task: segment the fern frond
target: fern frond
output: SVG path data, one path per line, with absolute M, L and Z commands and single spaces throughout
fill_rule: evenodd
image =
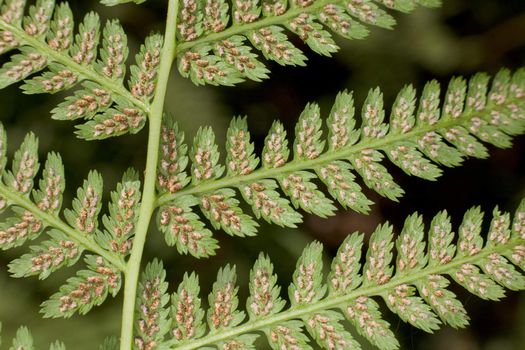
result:
M 40 279 L 44 279 L 59 269 L 76 264 L 84 252 L 92 252 L 85 259 L 87 268 L 80 270 L 75 277 L 68 280 L 65 286 L 48 301 L 43 304 L 43 311 L 46 317 L 70 317 L 74 312 L 86 313 L 94 306 L 102 303 L 108 295 L 116 295 L 120 289 L 121 274 L 125 269 L 125 260 L 129 253 L 138 215 L 141 193 L 141 184 L 137 173 L 133 170 L 127 171 L 111 196 L 109 207 L 109 213 L 102 218 L 104 230 L 99 227 L 99 214 L 101 210 L 103 192 L 101 175 L 94 171 L 90 172 L 82 187 L 78 189 L 71 209 L 62 210 L 62 202 L 65 185 L 64 167 L 60 156 L 52 151 L 47 157 L 38 189 L 34 189 L 34 180 L 39 169 L 38 148 L 38 141 L 34 134 L 29 133 L 15 153 L 11 169 L 6 171 L 7 155 L 6 157 L 7 139 L 5 129 L 0 124 L 0 171 L 2 178 L 0 182 L 0 202 L 2 210 L 10 209 L 9 215 L 0 224 L 0 249 L 6 250 L 23 245 L 27 242 L 35 240 L 45 232 L 47 237 L 29 248 L 29 252 L 9 263 L 9 270 L 14 277 L 25 277 L 38 275 Z M 65 219 L 60 218 L 62 213 Z
M 78 33 L 74 36 L 74 23 L 72 11 L 67 3 L 55 4 L 54 0 L 39 0 L 29 8 L 28 15 L 24 17 L 25 0 L 6 0 L 0 10 L 0 54 L 16 49 L 18 53 L 11 56 L 9 61 L 0 70 L 0 89 L 23 80 L 22 90 L 27 94 L 44 93 L 54 93 L 81 85 L 80 89 L 53 110 L 52 115 L 53 119 L 70 120 L 82 118 L 89 121 L 79 127 L 78 136 L 87 139 L 100 139 L 130 133 L 136 133 L 144 126 L 152 95 L 156 83 L 162 37 L 158 35 L 153 35 L 147 38 L 137 58 L 137 64 L 131 67 L 131 77 L 128 90 L 123 82 L 126 72 L 126 62 L 128 55 L 127 37 L 122 27 L 117 20 L 108 21 L 101 33 L 99 16 L 94 13 L 88 13 L 78 28 Z
M 405 322 L 427 332 L 432 332 L 444 324 L 457 328 L 465 327 L 469 320 L 467 313 L 455 294 L 447 288 L 451 278 L 471 293 L 488 300 L 498 300 L 505 296 L 505 289 L 525 290 L 525 276 L 514 267 L 525 268 L 525 200 L 523 200 L 511 223 L 510 215 L 495 208 L 485 243 L 481 235 L 483 215 L 479 208 L 473 208 L 466 212 L 456 238 L 452 230 L 449 216 L 444 211 L 436 215 L 428 228 L 426 240 L 422 216 L 415 214 L 408 217 L 400 234 L 395 240 L 392 226 L 388 224 L 379 225 L 370 238 L 364 264 L 362 260 L 363 234 L 355 233 L 346 238 L 332 262 L 327 279 L 323 275 L 323 263 L 322 244 L 315 242 L 307 246 L 298 261 L 288 293 L 291 305 L 285 310 L 285 302 L 281 299 L 271 261 L 262 253 L 250 273 L 250 295 L 246 303 L 249 319 L 238 308 L 238 303 L 235 270 L 228 266 L 219 271 L 217 280 L 209 297 L 208 330 L 206 334 L 200 298 L 198 279 L 194 274 L 187 275 L 172 298 L 172 339 L 164 339 L 164 343 L 157 343 L 159 347 L 181 350 L 209 348 L 230 349 L 252 349 L 254 340 L 263 332 L 273 349 L 311 349 L 306 333 L 323 349 L 359 349 L 360 345 L 354 338 L 353 331 L 346 329 L 342 321 L 346 319 L 354 326 L 355 331 L 381 350 L 397 350 L 400 345 L 379 310 L 378 300 L 382 299 L 388 308 Z M 165 272 L 157 269 L 156 279 L 162 280 Z M 158 325 L 166 321 L 160 316 Z M 166 293 L 164 288 L 156 297 Z M 397 258 L 394 262 L 394 244 Z
M 302 113 L 296 125 L 292 161 L 284 127 L 280 122 L 274 122 L 267 137 L 260 161 L 254 153 L 245 118 L 233 118 L 227 134 L 226 176 L 219 160 L 219 153 L 211 128 L 204 128 L 198 132 L 188 158 L 188 148 L 184 143 L 184 137 L 174 122 L 167 120 L 163 126 L 157 188 L 161 192 L 157 202 L 160 208 L 157 222 L 169 245 L 176 245 L 179 251 L 199 257 L 214 254 L 217 243 L 193 209 L 198 205 L 204 215 L 214 228 L 221 228 L 230 235 L 247 236 L 256 234 L 257 222 L 241 210 L 234 189 L 241 193 L 243 199 L 251 206 L 256 217 L 283 226 L 295 227 L 302 219 L 296 208 L 323 217 L 333 215 L 336 209 L 334 202 L 319 190 L 314 180 L 318 179 L 325 184 L 331 197 L 344 207 L 360 212 L 367 212 L 372 202 L 366 197 L 356 179 L 357 174 L 366 186 L 385 197 L 396 200 L 403 194 L 402 188 L 395 183 L 383 161 L 385 157 L 407 174 L 434 181 L 441 173 L 443 167 L 459 166 L 465 157 L 487 158 L 488 152 L 482 142 L 505 148 L 511 146 L 511 136 L 523 133 L 525 126 L 525 69 L 512 74 L 505 69 L 497 74 L 489 88 L 489 76 L 480 73 L 467 81 L 462 78 L 454 78 L 449 85 L 442 104 L 440 100 L 440 85 L 434 81 L 427 84 L 417 105 L 415 89 L 409 86 L 402 89 L 395 101 L 390 114 L 390 121 L 386 121 L 382 95 L 379 89 L 371 90 L 363 106 L 361 115 L 356 116 L 352 94 L 343 92 L 338 95 L 326 123 L 329 135 L 323 135 L 319 106 L 310 103 Z M 184 171 L 191 159 L 191 177 Z M 361 126 L 356 128 L 356 119 L 362 119 Z M 285 195 L 278 193 L 279 187 Z
M 306 58 L 300 50 L 294 46 L 283 31 L 284 27 L 298 36 L 315 52 L 322 55 L 329 56 L 340 49 L 326 28 L 347 39 L 362 39 L 368 35 L 368 25 L 391 29 L 396 21 L 384 8 L 405 12 L 410 12 L 419 6 L 435 7 L 440 5 L 440 1 L 397 0 L 393 1 L 367 0 L 294 0 L 289 2 L 281 0 L 240 0 L 231 2 L 224 0 L 190 0 L 181 3 L 177 28 L 178 45 L 177 52 L 179 70 L 182 75 L 191 79 L 195 84 L 234 85 L 246 79 L 257 81 L 266 78 L 269 72 L 251 49 L 247 42 L 262 53 L 265 59 L 274 61 L 282 65 L 305 65 Z

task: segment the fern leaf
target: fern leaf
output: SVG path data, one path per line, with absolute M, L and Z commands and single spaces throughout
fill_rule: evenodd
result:
M 256 332 L 263 332 L 273 349 L 290 348 L 311 349 L 314 343 L 325 349 L 338 349 L 361 348 L 342 321 L 346 319 L 355 326 L 355 331 L 372 344 L 383 350 L 399 349 L 400 345 L 379 311 L 378 299 L 383 299 L 388 308 L 406 322 L 427 332 L 433 332 L 445 323 L 457 328 L 465 327 L 469 320 L 465 310 L 455 294 L 448 290 L 449 278 L 455 279 L 469 291 L 485 299 L 494 299 L 494 287 L 501 291 L 501 298 L 506 289 L 524 289 L 523 275 L 513 266 L 523 264 L 523 254 L 520 259 L 514 252 L 524 249 L 523 231 L 525 199 L 514 216 L 514 223 L 511 228 L 510 215 L 495 209 L 487 237 L 487 242 L 483 242 L 480 229 L 483 219 L 483 213 L 477 207 L 467 211 L 459 229 L 457 250 L 453 243 L 455 239 L 448 215 L 444 211 L 435 216 L 428 229 L 428 247 L 426 247 L 425 228 L 422 217 L 415 213 L 407 218 L 400 235 L 394 240 L 393 227 L 387 224 L 380 225 L 371 236 L 364 264 L 362 258 L 363 235 L 355 233 L 346 238 L 332 262 L 331 270 L 326 280 L 323 275 L 322 245 L 315 242 L 307 246 L 300 257 L 289 288 L 290 308 L 284 309 L 285 302 L 281 298 L 271 262 L 263 254 L 257 260 L 250 274 L 250 295 L 246 303 L 249 319 L 243 322 L 244 314 L 236 309 L 238 303 L 235 272 L 229 265 L 219 271 L 218 278 L 209 297 L 208 332 L 204 335 L 203 312 L 200 306 L 198 279 L 194 274 L 186 276 L 172 300 L 172 306 L 176 340 L 166 339 L 158 346 L 173 349 L 234 348 L 251 349 Z M 458 280 L 458 271 L 462 271 L 464 280 Z M 303 329 L 312 337 L 311 345 Z M 392 252 L 395 244 L 397 255 Z M 485 288 L 485 292 L 480 292 L 480 287 Z
M 81 118 L 88 119 L 92 119 L 97 113 L 101 113 L 108 109 L 111 104 L 111 95 L 97 84 L 87 82 L 82 84 L 83 89 L 78 91 L 72 96 L 66 97 L 65 101 L 58 105 L 52 112 L 52 118 L 59 120 L 72 120 Z
M 60 156 L 54 152 L 49 153 L 37 187 L 33 188 L 39 167 L 38 150 L 38 141 L 35 135 L 31 133 L 27 134 L 19 148 L 15 153 L 11 170 L 4 169 L 8 159 L 6 155 L 7 138 L 5 130 L 0 124 L 0 170 L 2 177 L 0 184 L 0 198 L 1 210 L 9 209 L 8 214 L 0 223 L 0 249 L 5 250 L 24 245 L 27 241 L 33 241 L 45 233 L 46 237 L 29 247 L 28 251 L 12 261 L 9 265 L 9 270 L 13 277 L 37 276 L 43 280 L 57 270 L 77 264 L 85 251 L 93 254 L 85 257 L 87 268 L 78 272 L 76 277 L 70 279 L 44 306 L 43 313 L 49 317 L 68 317 L 77 312 L 86 313 L 94 306 L 102 303 L 109 294 L 116 295 L 120 287 L 121 272 L 125 269 L 125 260 L 131 247 L 131 241 L 134 234 L 141 194 L 138 174 L 132 170 L 127 171 L 111 196 L 109 211 L 102 219 L 105 230 L 99 229 L 99 216 L 102 206 L 102 176 L 95 171 L 91 172 L 81 188 L 77 189 L 77 197 L 73 201 L 71 209 L 62 209 L 63 194 L 65 187 L 64 167 Z M 62 213 L 66 220 L 61 219 Z
M 98 140 L 123 135 L 128 133 L 135 134 L 144 127 L 146 120 L 146 115 L 139 109 L 127 104 L 122 100 L 116 99 L 117 103 L 116 108 L 112 108 L 102 113 L 95 116 L 94 119 L 77 126 L 78 131 L 76 133 L 79 137 L 88 140 Z
M 245 317 L 244 312 L 237 310 L 238 304 L 238 299 L 237 294 L 238 288 L 236 285 L 236 270 L 228 265 L 227 266 L 219 270 L 216 283 L 214 283 L 212 292 L 208 295 L 208 300 L 210 307 L 207 313 L 207 321 L 208 325 L 211 330 L 219 330 L 234 327 L 241 323 Z
M 277 277 L 273 272 L 273 266 L 269 258 L 261 254 L 255 263 L 250 273 L 250 296 L 246 302 L 247 309 L 250 319 L 254 319 L 278 313 L 285 307 L 285 301 L 280 298 L 280 287 L 276 285 L 277 281 Z
M 198 278 L 195 274 L 185 274 L 183 280 L 179 286 L 177 292 L 173 294 L 171 301 L 171 318 L 178 321 L 172 323 L 171 334 L 176 341 L 183 341 L 202 337 L 207 329 L 203 321 L 205 313 L 201 306 L 201 301 L 198 296 L 200 290 Z
M 165 281 L 166 273 L 161 262 L 155 260 L 146 267 L 143 277 L 138 289 L 138 299 L 136 305 L 136 316 L 135 325 L 136 331 L 135 344 L 135 348 L 139 350 L 151 349 L 162 340 L 163 337 L 169 332 L 170 325 L 167 319 L 170 310 L 166 307 L 169 301 L 169 296 L 167 292 L 168 285 Z
M 88 179 L 84 181 L 83 187 L 78 189 L 77 193 L 77 197 L 73 202 L 73 209 L 66 209 L 65 216 L 70 225 L 76 228 L 80 231 L 86 234 L 94 234 L 98 226 L 98 215 L 101 209 L 102 201 L 102 176 L 98 173 L 93 171 L 88 174 Z
M 296 124 L 293 146 L 293 159 L 284 127 L 279 121 L 274 122 L 266 138 L 260 158 L 255 155 L 245 118 L 233 118 L 227 133 L 225 167 L 219 162 L 220 156 L 213 131 L 209 128 L 203 128 L 198 132 L 188 157 L 183 135 L 173 121 L 164 123 L 157 186 L 160 193 L 157 203 L 160 208 L 158 223 L 160 230 L 171 235 L 167 240 L 170 245 L 177 245 L 179 251 L 197 256 L 211 255 L 198 252 L 195 237 L 204 238 L 208 243 L 200 245 L 211 246 L 212 239 L 197 215 L 189 208 L 199 201 L 201 211 L 214 228 L 220 228 L 232 235 L 246 236 L 256 234 L 257 223 L 241 210 L 235 191 L 240 192 L 242 199 L 251 206 L 255 217 L 283 226 L 295 227 L 302 219 L 296 208 L 321 217 L 333 215 L 336 210 L 334 201 L 347 208 L 366 213 L 372 203 L 364 193 L 360 182 L 386 198 L 397 200 L 404 194 L 403 190 L 395 181 L 386 164 L 386 159 L 409 175 L 433 181 L 442 174 L 443 167 L 459 166 L 466 157 L 484 158 L 489 155 L 484 142 L 499 147 L 509 147 L 512 136 L 520 134 L 525 130 L 525 69 L 512 74 L 506 69 L 496 75 L 490 87 L 488 76 L 484 74 L 475 75 L 468 83 L 462 78 L 455 78 L 450 82 L 443 103 L 440 102 L 440 85 L 434 81 L 427 83 L 418 102 L 415 89 L 409 86 L 403 88 L 395 100 L 387 122 L 381 90 L 372 88 L 366 99 L 360 115 L 356 115 L 352 94 L 345 92 L 339 93 L 326 122 L 327 136 L 323 132 L 320 108 L 315 104 L 308 104 Z M 444 236 L 443 246 L 434 246 L 440 261 L 451 255 Z M 371 276 L 377 279 L 386 270 L 371 266 Z M 328 198 L 318 187 L 317 178 L 326 185 L 327 192 L 333 199 Z M 186 169 L 191 161 L 191 183 Z M 443 218 L 440 224 L 445 229 L 447 224 Z M 458 278 L 462 280 L 463 272 L 458 270 Z M 362 121 L 358 127 L 357 120 L 360 116 Z M 180 219 L 174 220 L 176 212 Z M 174 243 L 182 239 L 185 243 Z
M 173 203 L 167 206 L 164 206 L 159 209 L 158 220 L 158 226 L 165 236 L 166 243 L 171 246 L 176 246 L 179 253 L 184 254 L 190 253 L 192 255 L 198 257 L 207 257 L 215 254 L 215 250 L 219 247 L 217 240 L 213 238 L 210 230 L 206 229 L 199 216 L 192 211 L 192 207 L 198 206 L 199 202 L 197 198 L 192 196 L 186 196 L 178 199 Z
M 70 239 L 63 233 L 57 230 L 52 230 L 48 233 L 50 239 L 31 247 L 31 252 L 26 254 L 10 263 L 9 270 L 13 277 L 26 277 L 38 274 L 40 279 L 45 279 L 52 273 L 63 267 L 74 265 L 79 259 L 83 251 L 83 247 L 74 241 Z
M 82 87 L 53 110 L 53 118 L 61 120 L 86 119 L 87 123 L 79 125 L 77 135 L 88 140 L 117 136 L 127 133 L 137 133 L 144 125 L 149 105 L 156 83 L 162 37 L 158 35 L 148 36 L 137 57 L 137 64 L 131 67 L 131 76 L 128 89 L 123 82 L 126 72 L 126 62 L 129 52 L 126 35 L 121 25 L 115 20 L 108 21 L 102 30 L 99 16 L 93 12 L 86 14 L 75 35 L 73 14 L 67 2 L 56 5 L 54 0 L 39 0 L 27 10 L 28 14 L 24 18 L 25 0 L 12 0 L 5 3 L 0 12 L 0 54 L 16 49 L 18 53 L 11 56 L 9 61 L 0 68 L 0 89 L 23 80 L 24 83 L 21 87 L 25 93 L 54 93 L 64 90 L 69 90 L 79 83 Z
M 25 195 L 29 194 L 33 187 L 33 179 L 38 171 L 39 167 L 38 156 L 37 152 L 38 146 L 38 141 L 33 133 L 28 133 L 24 139 L 23 143 L 17 151 L 14 156 L 12 170 L 5 175 L 5 180 L 6 184 L 19 193 Z
M 322 55 L 329 56 L 340 49 L 326 28 L 347 39 L 362 39 L 368 35 L 368 24 L 390 29 L 394 26 L 395 20 L 383 7 L 402 12 L 411 12 L 419 5 L 430 7 L 438 7 L 439 1 L 367 1 L 303 0 L 292 1 L 270 0 L 266 1 L 248 0 L 233 1 L 229 10 L 229 3 L 223 0 L 212 0 L 202 1 L 192 0 L 181 3 L 178 16 L 177 35 L 178 41 L 177 54 L 179 71 L 183 76 L 188 77 L 196 84 L 233 85 L 247 79 L 258 81 L 267 77 L 268 72 L 264 65 L 245 43 L 246 38 L 268 60 L 272 60 L 282 65 L 305 65 L 306 57 L 288 38 L 284 28 L 295 34 L 313 51 Z M 228 26 L 230 16 L 232 20 Z
M 121 182 L 117 186 L 114 192 L 111 193 L 111 201 L 109 205 L 109 215 L 105 215 L 102 220 L 105 228 L 104 234 L 100 233 L 97 239 L 102 247 L 124 256 L 128 255 L 132 246 L 132 237 L 135 231 L 141 196 L 139 176 L 134 170 L 130 169 L 124 174 Z
M 119 271 L 112 267 L 100 256 L 89 255 L 85 258 L 87 269 L 79 271 L 76 276 L 69 279 L 65 285 L 61 287 L 59 292 L 55 293 L 49 300 L 42 303 L 42 307 L 41 311 L 45 317 L 52 318 L 62 317 L 69 318 L 75 313 L 85 314 L 91 310 L 94 306 L 98 306 L 104 302 L 108 295 L 116 296 L 121 286 L 121 275 Z
M 282 324 L 275 327 L 271 328 L 265 332 L 271 347 L 276 350 L 286 348 L 286 349 L 290 348 L 297 347 L 301 349 L 309 350 L 313 349 L 308 345 L 308 338 L 302 331 L 303 324 L 298 321 L 290 321 L 284 322 Z
M 157 188 L 161 193 L 174 193 L 186 186 L 190 180 L 184 170 L 187 166 L 188 162 L 187 151 L 187 145 L 184 144 L 184 134 L 178 130 L 178 126 L 169 116 L 165 116 L 163 125 L 162 125 L 160 146 Z
M 293 282 L 290 286 L 289 291 L 289 295 L 292 305 L 304 305 L 315 302 L 323 298 L 326 292 L 326 287 L 322 283 L 322 245 L 319 243 L 313 243 L 306 248 L 297 263 L 293 278 Z
M 106 76 L 111 79 L 122 82 L 126 71 L 125 62 L 128 55 L 127 38 L 122 27 L 118 21 L 109 21 L 104 30 L 104 35 L 103 45 L 100 54 L 100 59 L 97 65 L 99 73 Z

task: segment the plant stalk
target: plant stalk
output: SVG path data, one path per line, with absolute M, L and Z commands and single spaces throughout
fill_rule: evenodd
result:
M 157 84 L 149 115 L 149 131 L 146 166 L 140 210 L 132 249 L 125 273 L 125 279 L 120 346 L 120 350 L 131 350 L 133 346 L 133 329 L 136 297 L 142 257 L 147 234 L 153 212 L 155 208 L 157 167 L 161 128 L 166 92 L 171 69 L 175 55 L 176 43 L 176 32 L 178 9 L 178 0 L 169 0 L 164 41 L 159 68 Z

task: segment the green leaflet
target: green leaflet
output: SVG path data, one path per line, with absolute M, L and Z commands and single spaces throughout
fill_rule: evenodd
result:
M 106 249 L 122 256 L 127 256 L 132 246 L 132 239 L 135 232 L 140 204 L 141 194 L 141 184 L 137 172 L 130 168 L 124 175 L 120 183 L 118 183 L 116 189 L 111 194 L 111 201 L 109 204 L 109 215 L 104 215 L 102 221 L 104 225 L 105 229 L 104 233 L 98 233 L 97 241 Z
M 103 111 L 104 108 L 96 109 L 104 112 L 94 116 L 94 118 L 81 125 L 76 126 L 77 130 L 76 133 L 80 138 L 88 140 L 98 140 L 128 134 L 135 134 L 143 128 L 146 122 L 146 116 L 143 111 L 128 104 L 123 99 L 115 98 L 116 103 L 114 107 Z
M 207 257 L 213 255 L 218 247 L 218 243 L 216 239 L 212 237 L 212 232 L 205 227 L 198 215 L 193 212 L 192 207 L 196 206 L 200 203 L 196 197 L 190 196 L 186 196 L 179 199 L 168 206 L 161 207 L 158 212 L 157 219 L 157 224 L 161 232 L 164 232 L 166 243 L 170 246 L 176 246 L 180 254 L 190 254 L 196 257 Z
M 84 249 L 74 241 L 68 238 L 63 232 L 56 230 L 51 230 L 49 233 L 50 239 L 31 247 L 31 252 L 11 262 L 9 266 L 9 271 L 13 277 L 26 277 L 34 275 L 38 275 L 39 279 L 45 279 L 52 273 L 63 267 L 72 266 L 78 261 Z
M 76 313 L 85 314 L 91 310 L 94 306 L 98 306 L 104 302 L 108 295 L 116 296 L 120 289 L 122 276 L 119 271 L 112 267 L 100 256 L 88 255 L 85 259 L 87 269 L 77 271 L 76 276 L 68 279 L 65 285 L 48 300 L 42 303 L 41 313 L 47 318 L 52 318 L 63 317 L 68 318 L 72 316 Z
M 145 39 L 145 43 L 141 46 L 140 51 L 136 56 L 136 65 L 130 66 L 131 76 L 128 83 L 131 94 L 139 100 L 150 101 L 154 93 L 158 76 L 157 73 L 160 62 L 160 53 L 163 42 L 162 36 L 153 34 Z
M 99 350 L 117 350 L 119 347 L 118 339 L 115 337 L 108 337 L 110 338 L 106 338 L 103 343 L 99 348 Z
M 90 82 L 86 82 L 81 85 L 83 85 L 83 89 L 76 91 L 73 96 L 66 97 L 65 101 L 60 104 L 51 112 L 53 119 L 62 120 L 72 120 L 81 118 L 88 119 L 92 119 L 96 114 L 106 111 L 112 103 L 112 99 L 110 93 L 98 85 Z
M 285 301 L 280 296 L 280 288 L 277 284 L 277 275 L 273 273 L 273 266 L 269 258 L 262 253 L 261 253 L 258 259 L 255 263 L 250 273 L 250 283 L 249 287 L 250 291 L 250 296 L 247 300 L 247 311 L 251 319 L 262 317 L 279 313 L 285 307 Z
M 161 129 L 159 159 L 158 165 L 157 186 L 159 192 L 163 193 L 167 192 L 174 193 L 187 185 L 191 181 L 184 170 L 187 166 L 188 162 L 187 152 L 188 148 L 184 141 L 184 134 L 179 130 L 176 122 L 169 116 L 165 116 L 163 125 Z
M 92 170 L 84 182 L 83 187 L 77 190 L 77 198 L 74 199 L 72 205 L 73 209 L 66 209 L 64 214 L 68 222 L 71 226 L 75 227 L 80 231 L 87 234 L 94 234 L 98 226 L 98 215 L 101 209 L 102 203 L 102 176 L 98 173 Z
M 142 349 L 154 346 L 160 342 L 168 332 L 170 327 L 170 322 L 168 318 L 169 309 L 166 307 L 170 298 L 167 292 L 168 284 L 165 280 L 166 273 L 161 262 L 155 260 L 147 265 L 144 271 L 141 282 L 138 287 L 138 294 L 136 305 L 136 311 L 135 324 L 136 332 L 135 343 L 139 349 Z
M 206 331 L 206 327 L 203 321 L 205 313 L 201 306 L 201 301 L 198 296 L 200 291 L 198 276 L 192 273 L 191 275 L 185 274 L 181 283 L 178 288 L 177 292 L 172 295 L 171 306 L 171 317 L 180 321 L 172 324 L 171 334 L 175 341 L 182 341 L 202 337 Z
M 6 184 L 16 191 L 22 194 L 29 194 L 33 186 L 33 180 L 39 168 L 38 155 L 37 156 L 38 141 L 33 133 L 30 133 L 26 135 L 22 144 L 15 154 L 13 160 L 12 171 L 5 174 L 5 180 Z
M 234 327 L 241 323 L 244 320 L 245 316 L 244 312 L 237 310 L 238 304 L 238 299 L 237 295 L 238 289 L 236 285 L 236 270 L 228 265 L 218 271 L 217 280 L 214 284 L 212 292 L 208 295 L 208 300 L 210 307 L 207 313 L 207 319 L 208 327 L 212 330 L 224 329 Z
M 177 62 L 180 74 L 184 77 L 191 79 L 194 84 L 199 85 L 209 84 L 212 85 L 219 85 L 232 86 L 243 81 L 241 73 L 236 68 L 231 66 L 222 60 L 221 57 L 208 53 L 212 50 L 212 46 L 201 46 L 192 51 L 188 51 L 178 57 L 178 61 Z
M 68 3 L 64 2 L 59 4 L 55 9 L 53 19 L 50 25 L 50 29 L 47 35 L 47 41 L 50 47 L 58 51 L 68 50 L 73 43 L 74 25 L 72 11 Z
M 17 82 L 25 79 L 31 75 L 45 68 L 47 61 L 46 57 L 35 50 L 27 47 L 20 48 L 20 54 L 17 54 L 11 57 L 11 61 L 5 64 L 0 70 L 0 89 L 2 89 Z

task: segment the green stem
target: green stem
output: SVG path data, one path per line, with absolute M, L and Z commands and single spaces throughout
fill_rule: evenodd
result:
M 122 271 L 126 270 L 125 264 L 120 257 L 115 254 L 103 249 L 100 245 L 96 243 L 92 236 L 88 236 L 85 234 L 78 231 L 64 222 L 59 217 L 43 211 L 28 198 L 15 192 L 11 189 L 3 184 L 0 184 L 0 196 L 6 199 L 9 203 L 23 208 L 29 211 L 47 225 L 55 228 L 59 230 L 85 249 L 100 255 L 115 267 Z
M 465 256 L 457 258 L 447 264 L 428 267 L 418 271 L 396 276 L 386 283 L 381 285 L 364 286 L 347 293 L 339 295 L 331 295 L 324 299 L 314 303 L 292 307 L 281 313 L 250 321 L 237 327 L 229 329 L 223 329 L 213 332 L 202 338 L 178 344 L 174 341 L 168 341 L 169 349 L 180 350 L 188 350 L 201 348 L 206 346 L 223 342 L 243 334 L 256 332 L 282 323 L 289 320 L 302 318 L 324 310 L 342 308 L 351 301 L 363 296 L 376 296 L 383 295 L 400 285 L 407 284 L 412 285 L 417 281 L 431 275 L 436 275 L 451 274 L 456 269 L 460 267 L 464 264 L 478 264 L 484 259 L 493 254 L 505 254 L 518 245 L 524 245 L 524 240 L 517 238 L 502 245 L 494 245 L 486 247 L 479 253 L 473 256 Z
M 0 21 L 0 30 L 5 30 L 12 33 L 20 42 L 33 48 L 38 52 L 46 56 L 49 61 L 60 63 L 81 77 L 80 78 L 89 80 L 97 83 L 114 94 L 119 95 L 134 105 L 147 112 L 150 106 L 132 95 L 122 84 L 97 73 L 91 66 L 85 66 L 77 63 L 66 53 L 54 50 L 44 41 L 29 35 L 22 29 L 16 26 L 11 25 L 1 20 Z
M 299 159 L 295 159 L 278 168 L 260 168 L 248 175 L 229 176 L 216 180 L 212 180 L 197 184 L 192 184 L 180 191 L 172 194 L 170 193 L 159 196 L 157 202 L 157 206 L 161 206 L 169 203 L 181 196 L 188 195 L 200 195 L 224 188 L 231 187 L 235 187 L 256 182 L 262 179 L 277 178 L 286 174 L 307 169 L 314 169 L 327 164 L 336 160 L 349 159 L 367 149 L 382 149 L 401 141 L 413 140 L 424 135 L 429 132 L 436 132 L 454 127 L 466 125 L 471 119 L 480 115 L 480 113 L 487 113 L 501 109 L 513 103 L 522 104 L 524 100 L 514 99 L 509 101 L 503 106 L 495 106 L 492 108 L 487 108 L 483 111 L 479 111 L 467 113 L 456 119 L 449 118 L 440 120 L 435 124 L 416 127 L 412 131 L 405 133 L 390 134 L 382 138 L 376 139 L 366 139 L 356 144 L 333 151 L 328 151 L 316 158 L 307 160 Z
M 143 191 L 139 216 L 131 253 L 125 274 L 124 298 L 122 314 L 122 324 L 120 344 L 120 350 L 131 350 L 133 345 L 133 330 L 136 295 L 143 251 L 152 214 L 155 208 L 157 167 L 161 128 L 165 98 L 170 72 L 175 55 L 176 41 L 176 30 L 178 10 L 178 0 L 169 0 L 165 33 L 157 84 L 155 95 L 149 114 L 149 133 L 146 165 Z

